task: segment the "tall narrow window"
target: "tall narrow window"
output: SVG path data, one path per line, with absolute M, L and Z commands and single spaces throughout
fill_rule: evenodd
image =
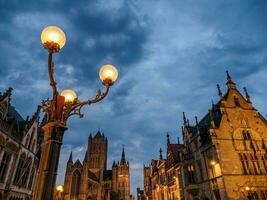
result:
M 29 176 L 30 170 L 29 171 L 30 167 L 31 169 L 32 159 L 29 157 L 26 161 L 23 167 L 23 170 L 21 180 L 22 178 L 21 183 L 21 185 L 26 188 L 27 181 Z
M 189 182 L 189 184 L 195 183 L 194 172 L 194 168 L 193 164 L 189 164 L 187 167 Z
M 9 152 L 4 152 L 4 154 L 0 164 L 0 182 L 4 182 L 5 177 L 7 172 L 11 157 L 11 154 L 7 153 Z
M 203 179 L 203 171 L 201 163 L 201 160 L 198 160 L 197 162 L 199 170 L 200 177 L 200 181 L 203 181 L 204 177 Z
M 33 182 L 35 175 L 35 168 L 36 170 L 35 166 L 33 166 L 31 172 L 29 181 L 28 185 L 28 189 L 31 190 L 32 188 Z
M 71 188 L 71 199 L 78 199 L 80 184 L 81 176 L 79 171 L 77 170 L 75 170 L 72 177 Z
M 240 154 L 242 153 L 239 154 L 241 163 L 243 168 L 244 174 L 250 174 L 248 162 L 247 157 L 245 154 Z
M 23 154 L 19 159 L 18 166 L 17 164 L 17 169 L 15 174 L 14 181 L 13 180 L 14 185 L 21 185 L 22 175 L 24 170 L 25 158 Z
M 262 160 L 262 162 L 264 169 L 266 175 L 267 173 L 267 158 L 263 155 L 261 156 Z

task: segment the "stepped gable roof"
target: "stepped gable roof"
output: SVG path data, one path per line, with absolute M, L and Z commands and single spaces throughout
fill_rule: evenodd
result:
M 96 175 L 91 171 L 89 169 L 88 174 L 88 178 L 95 181 L 98 181 L 98 179 Z
M 103 179 L 106 180 L 112 180 L 112 170 L 104 170 L 103 175 Z

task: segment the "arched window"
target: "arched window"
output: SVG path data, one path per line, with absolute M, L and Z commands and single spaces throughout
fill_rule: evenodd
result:
M 244 140 L 251 140 L 252 139 L 251 134 L 249 131 L 242 131 L 242 135 Z
M 71 199 L 76 199 L 78 198 L 80 185 L 81 177 L 80 172 L 77 170 L 75 170 L 72 177 L 71 188 Z

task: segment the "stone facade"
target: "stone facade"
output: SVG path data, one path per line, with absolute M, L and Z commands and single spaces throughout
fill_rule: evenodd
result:
M 199 121 L 195 118 L 196 123 L 192 126 L 184 114 L 184 123 L 182 127 L 183 144 L 171 144 L 168 134 L 167 136 L 167 151 L 166 158 L 163 159 L 161 153 L 159 159 L 151 161 L 151 166 L 144 166 L 144 194 L 146 200 L 151 200 L 205 199 L 267 199 L 267 121 L 253 106 L 245 87 L 244 90 L 244 96 L 240 93 L 228 72 L 227 73 L 227 92 L 223 94 L 218 84 L 217 86 L 220 100 L 216 104 L 212 104 L 206 115 Z
M 4 93 L 0 95 L 0 200 L 27 200 L 31 199 L 35 177 L 38 166 L 38 156 L 40 147 L 39 124 L 39 118 L 40 106 L 32 117 L 24 120 L 10 103 L 12 89 L 10 88 Z
M 78 160 L 75 162 L 73 162 L 71 153 L 67 166 L 66 170 L 63 196 L 64 200 L 70 200 L 74 199 L 81 200 L 108 200 L 112 199 L 111 196 L 118 197 L 122 200 L 130 200 L 130 179 L 129 162 L 126 161 L 125 157 L 124 146 L 123 148 L 120 162 L 113 162 L 112 169 L 107 171 L 107 161 L 108 141 L 104 134 L 98 131 L 93 138 L 91 134 L 88 139 L 88 146 L 85 157 L 83 163 Z

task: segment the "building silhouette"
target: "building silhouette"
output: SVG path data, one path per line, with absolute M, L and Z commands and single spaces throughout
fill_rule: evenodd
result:
M 107 161 L 108 141 L 104 134 L 98 131 L 94 137 L 90 134 L 88 141 L 88 147 L 82 164 L 79 160 L 73 162 L 73 157 L 71 152 L 69 159 L 67 163 L 64 186 L 64 190 L 63 195 L 64 200 L 70 200 L 74 199 L 81 200 L 110 200 L 113 196 L 122 200 L 130 200 L 130 177 L 129 164 L 126 160 L 124 147 L 123 147 L 121 156 L 121 160 L 118 162 L 113 161 L 112 169 L 110 170 L 107 169 Z
M 31 118 L 23 119 L 21 116 L 11 104 L 12 87 L 7 90 L 7 91 L 0 95 L 0 200 L 27 200 L 31 199 L 34 182 L 38 166 L 38 154 L 41 141 L 41 137 L 39 129 L 39 120 L 40 106 Z
M 174 143 L 171 142 L 169 134 L 167 134 L 167 149 L 165 158 L 163 158 L 161 149 L 159 158 L 151 160 L 150 166 L 144 166 L 144 195 L 146 200 L 178 200 L 178 199 L 191 200 L 204 199 L 202 200 L 215 199 L 267 199 L 267 121 L 253 106 L 249 95 L 245 87 L 244 90 L 244 97 L 240 92 L 227 71 L 227 91 L 224 95 L 217 84 L 219 100 L 215 105 L 213 102 L 211 107 L 203 118 L 199 120 L 195 116 L 195 123 L 191 124 L 184 113 L 183 116 L 183 124 L 182 128 L 183 144 L 178 141 Z

